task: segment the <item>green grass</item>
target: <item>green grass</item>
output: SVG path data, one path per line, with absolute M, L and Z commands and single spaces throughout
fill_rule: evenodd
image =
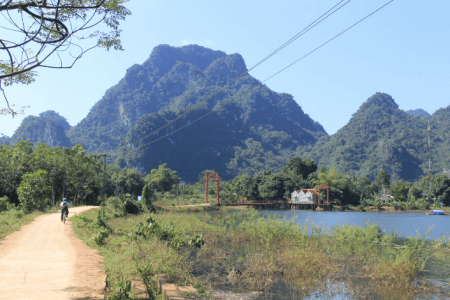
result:
M 302 298 L 312 291 L 330 292 L 329 284 L 342 282 L 355 295 L 377 295 L 382 298 L 409 299 L 427 292 L 425 286 L 416 280 L 426 267 L 448 266 L 450 262 L 450 248 L 448 238 L 428 242 L 425 236 L 408 237 L 405 241 L 394 232 L 387 234 L 376 225 L 352 226 L 346 224 L 338 225 L 331 230 L 318 226 L 313 223 L 295 224 L 295 220 L 281 220 L 276 217 L 260 217 L 255 209 L 232 213 L 210 212 L 193 213 L 185 210 L 163 211 L 153 215 L 153 221 L 164 229 L 167 234 L 161 235 L 147 228 L 146 214 L 124 216 L 120 210 L 106 208 L 107 229 L 102 229 L 105 235 L 101 244 L 97 243 L 100 230 L 97 220 L 97 210 L 91 210 L 73 218 L 75 233 L 91 247 L 97 249 L 104 258 L 107 275 L 108 297 L 114 293 L 115 287 L 127 281 L 142 280 L 138 270 L 151 270 L 151 274 L 163 273 L 178 284 L 191 283 L 202 291 L 204 296 L 208 295 L 206 287 L 226 280 L 232 267 L 241 270 L 241 274 L 233 284 L 235 290 L 246 291 L 270 290 L 275 282 L 281 278 L 289 283 Z M 189 247 L 174 248 L 175 241 L 200 233 L 206 242 L 201 249 Z

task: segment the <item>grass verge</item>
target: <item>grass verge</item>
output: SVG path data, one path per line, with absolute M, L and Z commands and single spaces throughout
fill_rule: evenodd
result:
M 441 266 L 449 266 L 450 245 L 445 237 L 434 241 L 426 241 L 426 235 L 400 239 L 395 232 L 387 234 L 377 225 L 353 226 L 342 224 L 329 231 L 312 223 L 295 224 L 295 220 L 287 221 L 274 217 L 261 217 L 253 210 L 230 213 L 217 212 L 161 211 L 156 214 L 124 215 L 123 210 L 109 206 L 101 211 L 91 210 L 73 218 L 75 234 L 91 247 L 97 249 L 104 258 L 107 275 L 107 289 L 106 296 L 110 299 L 131 299 L 127 291 L 132 281 L 145 281 L 150 299 L 161 297 L 154 293 L 155 274 L 163 273 L 176 283 L 182 285 L 190 283 L 199 289 L 201 297 L 208 298 L 213 289 L 240 292 L 270 293 L 284 289 L 299 298 L 310 297 L 318 294 L 331 297 L 402 299 L 413 299 L 419 294 L 439 293 L 439 289 L 426 281 L 426 273 L 439 267 L 444 275 L 450 273 Z M 197 238 L 206 241 L 201 247 L 193 246 Z M 118 293 L 122 293 L 123 298 L 117 298 Z

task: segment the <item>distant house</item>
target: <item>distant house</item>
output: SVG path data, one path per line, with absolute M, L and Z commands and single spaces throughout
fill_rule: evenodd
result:
M 443 174 L 448 175 L 446 176 L 450 177 L 450 170 L 448 170 L 444 169 Z
M 394 197 L 388 194 L 383 194 L 377 199 L 380 201 L 384 201 L 386 202 L 391 201 L 395 198 Z
M 307 204 L 313 204 L 317 203 L 318 199 L 318 194 L 316 190 L 314 189 L 303 189 L 295 191 L 291 194 L 291 201 L 292 203 Z

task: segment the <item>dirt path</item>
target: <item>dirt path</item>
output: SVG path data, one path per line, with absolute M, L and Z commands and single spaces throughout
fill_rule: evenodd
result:
M 75 238 L 71 227 L 72 223 L 67 220 L 65 225 L 60 222 L 60 213 L 52 213 L 37 218 L 16 232 L 0 240 L 0 299 L 103 299 L 102 291 L 105 285 L 106 275 L 104 271 L 103 258 L 94 250 L 85 245 L 81 240 Z M 93 208 L 93 207 L 70 208 L 69 218 L 77 213 Z

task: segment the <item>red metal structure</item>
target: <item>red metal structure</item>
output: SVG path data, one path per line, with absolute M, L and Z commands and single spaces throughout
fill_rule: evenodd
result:
M 206 173 L 205 192 L 205 203 L 209 203 L 208 194 L 208 182 L 211 180 L 216 180 L 217 182 L 217 196 L 216 203 L 217 205 L 220 204 L 219 201 L 220 180 L 220 174 L 213 175 L 208 173 Z
M 320 207 L 321 203 L 321 197 L 320 199 L 321 192 L 320 194 L 321 188 L 323 189 L 326 189 L 327 191 L 327 205 L 329 205 L 329 185 L 327 184 L 318 184 L 317 188 L 318 190 L 318 204 Z

